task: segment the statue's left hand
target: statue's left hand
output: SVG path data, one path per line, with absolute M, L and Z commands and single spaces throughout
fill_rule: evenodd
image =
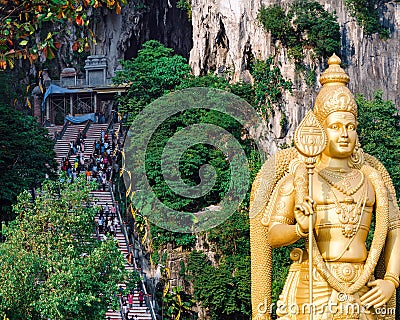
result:
M 362 296 L 360 298 L 361 303 L 368 308 L 372 306 L 376 308 L 382 307 L 391 297 L 395 291 L 395 286 L 391 281 L 380 279 L 376 280 L 368 283 L 367 286 L 372 287 L 369 291 Z

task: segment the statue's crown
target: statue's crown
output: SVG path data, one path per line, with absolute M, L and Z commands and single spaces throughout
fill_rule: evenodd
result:
M 336 111 L 347 111 L 353 113 L 357 119 L 357 106 L 352 94 L 346 85 L 350 81 L 350 77 L 346 73 L 340 66 L 341 61 L 339 57 L 334 54 L 329 58 L 328 63 L 329 67 L 323 72 L 319 80 L 323 87 L 322 88 L 317 96 L 314 108 L 314 113 L 321 123 L 325 120 L 328 115 Z

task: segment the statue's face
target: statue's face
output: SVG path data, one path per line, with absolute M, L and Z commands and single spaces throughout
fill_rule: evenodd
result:
M 355 117 L 352 113 L 345 111 L 338 111 L 330 114 L 325 120 L 323 125 L 327 135 L 328 142 L 326 147 L 323 153 L 328 156 L 332 158 L 346 158 L 351 155 L 356 143 L 357 134 L 356 131 L 356 121 Z

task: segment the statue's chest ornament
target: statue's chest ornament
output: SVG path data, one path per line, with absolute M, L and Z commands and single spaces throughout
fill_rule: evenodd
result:
M 334 197 L 334 201 L 336 206 L 336 213 L 338 214 L 338 218 L 342 228 L 342 233 L 345 237 L 350 238 L 356 234 L 360 226 L 362 213 L 366 204 L 367 194 L 367 186 L 365 183 L 365 175 L 360 171 L 353 169 L 348 172 L 341 170 L 334 171 L 334 170 L 326 168 L 318 172 L 318 175 L 332 187 L 331 191 Z M 340 203 L 334 189 L 335 189 L 341 193 L 346 197 Z M 353 196 L 356 192 L 362 188 L 363 187 L 360 198 L 356 202 Z

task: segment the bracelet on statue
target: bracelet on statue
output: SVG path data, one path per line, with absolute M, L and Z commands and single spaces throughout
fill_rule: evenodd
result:
M 387 272 L 384 277 L 384 281 L 385 280 L 389 281 L 393 283 L 396 289 L 399 287 L 399 276 L 396 275 L 396 274 L 389 272 Z
M 302 231 L 300 225 L 297 223 L 296 222 L 295 229 L 296 235 L 301 238 L 304 238 L 308 236 L 308 233 Z

